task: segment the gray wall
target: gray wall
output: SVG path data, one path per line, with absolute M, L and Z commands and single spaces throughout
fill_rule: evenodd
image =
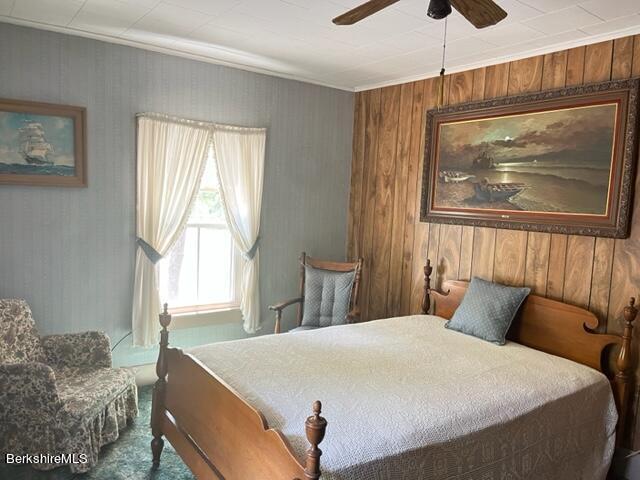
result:
M 297 256 L 302 249 L 320 257 L 343 259 L 345 248 L 353 114 L 353 94 L 331 89 L 86 39 L 0 23 L 0 97 L 85 106 L 88 113 L 88 189 L 0 186 L 0 297 L 25 297 L 31 305 L 39 328 L 45 333 L 103 329 L 116 341 L 130 330 L 133 276 L 135 220 L 135 112 L 152 111 L 229 124 L 268 127 L 262 220 L 261 283 L 264 331 L 271 331 L 273 320 L 265 305 L 297 293 Z

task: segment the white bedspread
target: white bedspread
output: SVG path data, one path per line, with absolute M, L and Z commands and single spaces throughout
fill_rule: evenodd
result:
M 284 433 L 301 459 L 307 446 L 303 425 L 314 400 L 321 399 L 328 424 L 321 462 L 324 480 L 466 479 L 489 480 L 520 479 L 543 480 L 604 479 L 613 453 L 617 415 L 607 377 L 585 366 L 512 343 L 500 347 L 444 328 L 444 320 L 431 316 L 411 316 L 290 334 L 272 335 L 199 347 L 188 350 L 242 394 L 249 402 L 264 413 L 270 425 Z

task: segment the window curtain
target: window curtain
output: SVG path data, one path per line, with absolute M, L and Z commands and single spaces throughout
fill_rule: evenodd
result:
M 241 308 L 244 330 L 248 333 L 256 333 L 260 327 L 260 302 L 258 277 L 259 273 L 259 237 L 266 135 L 266 129 L 254 129 L 216 125 L 213 132 L 213 141 L 221 192 L 228 225 L 236 247 L 243 253 L 243 270 L 241 288 Z
M 194 123 L 180 123 L 165 119 L 138 117 L 137 148 L 137 219 L 136 230 L 138 247 L 136 255 L 132 319 L 133 329 L 133 344 L 139 346 L 149 346 L 156 343 L 159 329 L 158 316 L 160 309 L 160 302 L 157 279 L 156 264 L 169 250 L 182 233 L 198 190 L 205 164 L 207 151 L 211 136 L 210 128 Z

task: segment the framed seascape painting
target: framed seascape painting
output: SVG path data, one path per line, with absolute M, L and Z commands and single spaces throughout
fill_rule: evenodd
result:
M 454 106 L 427 112 L 421 215 L 422 221 L 623 238 L 628 235 L 635 166 L 637 158 L 638 95 L 639 79 L 596 84 Z
M 21 101 L 0 99 L 0 183 L 5 184 L 84 187 L 88 184 L 86 178 L 86 145 L 85 141 L 86 113 L 85 108 Z

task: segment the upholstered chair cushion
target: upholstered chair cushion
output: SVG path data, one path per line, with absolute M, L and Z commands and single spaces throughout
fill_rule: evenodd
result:
M 445 324 L 446 328 L 477 337 L 499 345 L 504 345 L 506 341 L 506 334 L 521 305 L 530 292 L 530 288 L 510 287 L 490 282 L 477 278 L 473 278 L 461 303 L 450 320 Z
M 355 271 L 339 272 L 317 269 L 307 265 L 305 269 L 305 286 L 304 311 L 301 326 L 312 327 L 324 327 L 333 325 L 346 324 L 353 284 L 355 277 Z
M 30 308 L 26 301 L 21 299 L 0 299 L 0 364 L 8 364 L 38 362 L 45 362 L 45 356 Z

